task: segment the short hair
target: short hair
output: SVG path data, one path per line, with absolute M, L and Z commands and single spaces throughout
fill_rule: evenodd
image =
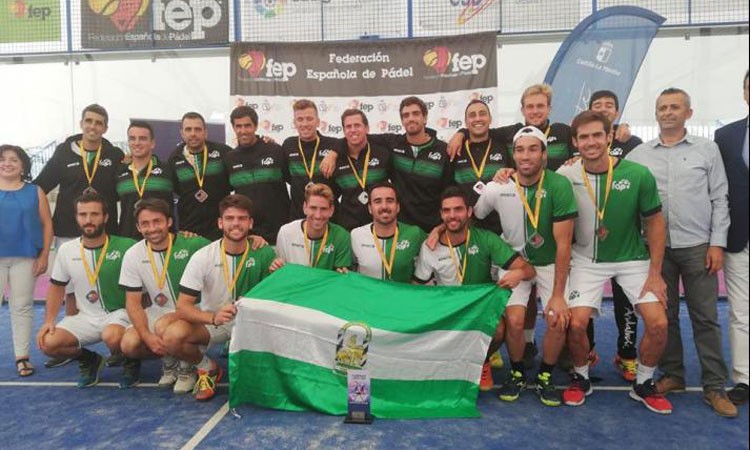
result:
M 588 109 L 591 109 L 594 102 L 597 100 L 604 98 L 610 98 L 614 100 L 616 110 L 619 111 L 619 100 L 616 94 L 609 90 L 600 90 L 593 93 L 590 98 L 588 106 Z
M 546 96 L 548 101 L 548 105 L 552 105 L 552 97 L 553 93 L 552 88 L 549 84 L 539 83 L 530 86 L 526 88 L 522 94 L 521 101 L 521 105 L 523 108 L 525 99 L 529 96 L 541 94 Z
M 81 116 L 82 121 L 87 111 L 88 112 L 94 113 L 103 117 L 104 117 L 104 124 L 108 126 L 108 120 L 109 118 L 108 113 L 105 108 L 98 104 L 94 103 L 87 106 L 83 110 Z
M 427 107 L 424 101 L 419 98 L 415 96 L 410 96 L 403 99 L 400 103 L 399 110 L 399 115 L 402 110 L 406 107 L 414 105 L 418 105 L 423 115 L 427 116 L 428 112 Z
M 256 111 L 252 107 L 245 105 L 236 107 L 231 113 L 230 116 L 230 121 L 233 126 L 235 121 L 235 120 L 240 118 L 249 117 L 255 126 L 259 125 L 258 124 L 258 115 Z
M 152 127 L 148 122 L 141 120 L 131 120 L 131 121 L 126 131 L 130 131 L 130 129 L 135 128 L 140 128 L 147 129 L 149 133 L 150 140 L 154 140 L 154 132 Z
M 344 122 L 347 117 L 358 115 L 362 118 L 362 121 L 365 126 L 369 126 L 369 122 L 367 117 L 365 113 L 359 109 L 350 108 L 344 111 L 341 116 L 341 123 L 344 127 Z
M 170 205 L 163 199 L 151 197 L 152 198 L 144 198 L 135 203 L 134 218 L 137 220 L 142 211 L 148 211 L 156 213 L 160 213 L 167 217 L 168 219 L 172 217 Z
M 670 87 L 664 90 L 658 95 L 657 99 L 665 95 L 682 94 L 686 101 L 686 105 L 689 109 L 691 106 L 691 98 L 689 94 L 684 90 L 679 88 L 674 87 Z
M 26 152 L 19 146 L 4 144 L 0 146 L 0 155 L 6 152 L 11 152 L 15 153 L 19 160 L 21 161 L 22 165 L 21 181 L 27 182 L 31 181 L 31 171 L 32 163 L 30 158 Z
M 98 203 L 101 205 L 103 214 L 108 214 L 108 205 L 104 197 L 100 194 L 94 191 L 89 191 L 83 193 L 77 197 L 74 201 L 75 209 L 76 214 L 77 210 L 79 204 L 92 203 Z
M 294 112 L 309 109 L 314 109 L 317 116 L 318 112 L 318 109 L 315 103 L 308 99 L 299 99 L 293 103 L 292 107 Z
M 222 199 L 219 204 L 219 212 L 221 217 L 227 209 L 232 208 L 240 209 L 246 211 L 251 218 L 253 217 L 253 205 L 251 200 L 247 197 L 241 194 L 230 194 Z
M 464 118 L 468 112 L 468 110 L 472 105 L 477 104 L 482 104 L 486 108 L 489 115 L 491 116 L 491 112 L 488 104 L 484 101 L 480 99 L 472 99 L 467 105 L 465 109 L 465 111 Z
M 440 203 L 442 208 L 442 202 L 447 199 L 457 197 L 462 199 L 467 207 L 471 205 L 469 201 L 468 196 L 464 190 L 458 186 L 450 186 L 445 189 L 442 193 L 440 199 Z
M 316 183 L 311 185 L 305 189 L 305 203 L 309 202 L 310 198 L 313 196 L 317 196 L 325 198 L 329 203 L 329 205 L 333 205 L 335 200 L 333 192 L 329 186 L 325 184 L 321 183 Z
M 196 112 L 191 111 L 184 114 L 181 119 L 181 126 L 183 125 L 185 120 L 188 119 L 196 119 L 201 121 L 205 129 L 206 123 L 204 117 L 200 114 Z
M 374 184 L 368 188 L 367 192 L 368 192 L 369 203 L 372 201 L 372 193 L 375 189 L 384 188 L 393 190 L 396 195 L 396 201 L 399 202 L 398 193 L 394 184 L 388 181 L 383 181 Z
M 577 139 L 577 132 L 580 127 L 595 122 L 601 122 L 604 127 L 605 132 L 609 134 L 612 128 L 612 124 L 606 116 L 599 112 L 587 110 L 580 113 L 574 118 L 571 124 L 571 132 L 573 137 Z

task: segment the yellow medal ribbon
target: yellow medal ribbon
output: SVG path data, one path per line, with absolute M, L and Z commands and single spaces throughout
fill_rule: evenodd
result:
M 583 164 L 581 165 L 583 178 L 588 194 L 594 205 L 597 213 L 600 224 L 604 220 L 605 212 L 608 201 L 610 195 L 613 175 L 613 158 L 608 156 L 608 167 L 605 192 L 605 196 L 602 208 L 600 209 L 594 192 Z
M 368 141 L 362 177 L 360 178 L 356 168 L 353 163 L 351 157 L 347 156 L 349 164 L 352 170 L 356 180 L 361 188 L 365 190 L 370 157 L 370 145 Z
M 166 252 L 166 256 L 163 265 L 163 271 L 160 275 L 157 269 L 150 242 L 147 241 L 146 244 L 148 251 L 148 256 L 154 277 L 157 282 L 159 290 L 162 290 L 165 284 L 168 267 L 171 260 L 171 253 L 173 242 L 172 234 L 170 233 L 168 236 L 168 246 Z
M 83 141 L 79 141 L 78 145 L 81 151 L 82 163 L 84 171 L 89 187 L 91 187 L 94 178 L 99 165 L 100 157 L 101 157 L 102 143 L 100 142 L 99 146 L 96 153 L 93 163 L 93 168 L 89 170 L 89 165 L 87 160 L 86 151 L 83 146 Z
M 462 265 L 460 266 L 456 255 L 457 251 L 454 251 L 453 245 L 447 232 L 445 236 L 448 243 L 451 258 L 453 262 L 456 269 L 457 276 L 461 285 L 463 283 L 467 266 L 468 256 L 468 252 L 470 237 L 470 229 L 467 229 L 465 244 L 465 251 L 463 257 Z
M 139 184 L 138 177 L 138 171 L 132 163 L 130 166 L 131 174 L 133 178 L 134 185 L 139 196 L 139 199 L 143 197 L 147 181 L 151 174 L 153 166 L 153 156 L 149 161 L 144 178 L 142 186 Z
M 316 267 L 321 257 L 327 241 L 329 231 L 329 227 L 327 226 L 315 259 L 312 263 L 311 267 Z M 309 259 L 312 257 L 311 252 L 311 248 L 310 240 L 307 233 L 307 220 L 303 224 L 304 243 L 306 251 Z
M 109 237 L 105 235 L 105 241 L 100 254 L 97 260 L 95 271 L 92 273 L 87 261 L 84 247 L 83 242 L 81 239 L 80 248 L 80 254 L 83 264 L 86 275 L 90 285 L 96 288 L 96 283 L 102 266 L 104 261 L 109 242 Z
M 395 253 L 398 243 L 398 239 L 399 231 L 397 225 L 393 239 L 389 257 L 387 261 L 386 259 L 384 249 L 380 245 L 379 240 L 373 228 L 372 231 L 372 236 L 377 250 L 387 274 L 390 280 L 393 269 L 393 265 L 395 260 Z
M 551 124 L 549 124 L 544 133 L 546 139 L 547 137 L 548 139 L 551 129 Z M 546 141 L 545 144 L 546 146 Z
M 492 140 L 490 139 L 484 154 L 480 167 L 478 169 L 470 150 L 470 146 L 469 141 L 465 141 L 465 148 L 468 155 L 474 171 L 477 177 L 477 180 L 481 181 L 481 180 L 492 144 Z
M 544 169 L 540 178 L 538 187 L 534 196 L 536 202 L 535 205 L 534 212 L 532 213 L 528 200 L 518 180 L 518 176 L 516 176 L 515 181 L 516 186 L 519 196 L 520 197 L 529 220 L 534 230 L 537 231 L 540 214 L 540 208 L 542 201 L 542 192 L 545 175 Z
M 201 190 L 204 182 L 207 166 L 208 154 L 208 150 L 206 144 L 204 144 L 203 149 L 203 156 L 202 160 L 203 162 L 203 166 L 200 175 L 197 166 L 198 165 L 194 163 L 190 165 L 193 167 L 196 179 L 198 185 Z
M 301 142 L 301 138 L 298 138 L 298 146 L 300 154 L 306 174 L 311 183 L 314 175 L 316 159 L 320 143 L 320 137 L 316 135 L 316 142 L 313 153 L 309 168 L 306 159 Z
M 224 280 L 229 290 L 229 292 L 233 302 L 234 300 L 234 291 L 238 280 L 243 268 L 251 246 L 249 242 L 246 242 L 246 248 L 241 258 L 239 265 L 235 266 L 234 278 L 230 278 L 229 268 L 225 250 L 224 239 L 221 239 L 221 259 L 223 270 Z

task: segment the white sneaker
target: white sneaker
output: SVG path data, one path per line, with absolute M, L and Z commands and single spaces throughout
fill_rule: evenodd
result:
M 162 375 L 158 382 L 158 387 L 169 387 L 175 384 L 178 378 L 178 362 L 175 362 L 170 366 L 164 363 L 162 365 L 163 374 Z
M 173 392 L 176 394 L 186 394 L 192 392 L 197 380 L 196 372 L 194 367 L 185 368 L 180 366 L 177 370 L 177 379 L 174 385 Z

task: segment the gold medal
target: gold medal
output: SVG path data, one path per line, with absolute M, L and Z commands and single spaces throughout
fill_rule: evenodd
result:
M 208 195 L 203 189 L 199 189 L 194 195 L 197 201 L 201 202 L 202 203 L 206 201 L 208 197 Z
M 535 231 L 527 240 L 527 243 L 532 247 L 536 249 L 541 248 L 544 244 L 544 239 L 539 233 Z
M 91 303 L 97 303 L 99 300 L 99 295 L 97 291 L 93 290 L 86 294 L 86 299 Z
M 97 261 L 96 266 L 93 272 L 89 266 L 86 257 L 85 251 L 82 240 L 80 244 L 80 255 L 84 268 L 85 273 L 90 286 L 96 289 L 97 285 L 97 280 L 104 261 L 109 242 L 109 237 L 105 235 L 105 241 Z M 97 294 L 97 301 L 98 299 L 98 292 Z M 88 300 L 89 295 L 87 295 Z M 92 291 L 91 293 L 96 291 Z
M 545 172 L 543 169 L 542 172 L 537 189 L 534 196 L 535 200 L 535 205 L 533 213 L 525 193 L 518 180 L 518 175 L 515 179 L 516 189 L 524 207 L 525 212 L 532 227 L 533 233 L 526 242 L 534 248 L 540 248 L 544 243 L 544 239 L 538 232 L 539 221 L 541 209 L 541 205 L 543 200 L 543 188 L 545 176 Z
M 367 176 L 370 158 L 370 145 L 368 141 L 367 147 L 362 175 L 361 179 L 354 164 L 351 157 L 347 156 L 348 162 L 350 166 L 354 176 L 358 184 L 362 189 L 364 191 L 366 191 Z M 366 200 L 363 204 L 367 204 Z
M 158 306 L 163 307 L 164 307 L 168 300 L 167 296 L 160 292 L 160 293 L 155 296 L 154 301 Z
M 595 194 L 583 164 L 581 164 L 583 180 L 590 198 L 595 207 L 599 225 L 594 233 L 600 241 L 606 240 L 609 232 L 604 225 L 604 220 L 607 203 L 610 195 L 613 175 L 613 158 L 608 156 L 608 168 L 606 180 L 605 196 L 601 210 L 599 207 L 596 194 Z
M 386 272 L 388 278 L 386 279 L 391 279 L 393 269 L 393 265 L 395 260 L 395 254 L 398 243 L 398 239 L 399 231 L 397 225 L 393 238 L 389 257 L 390 258 L 386 259 L 384 249 L 384 247 L 381 248 L 379 240 L 373 228 L 372 233 L 373 240 L 375 244 L 376 249 L 382 261 L 383 267 Z
M 198 161 L 197 159 L 197 155 L 187 152 L 186 158 L 193 168 L 196 180 L 199 190 L 194 195 L 197 201 L 203 203 L 208 198 L 208 194 L 203 188 L 208 161 L 208 150 L 206 144 L 204 144 L 202 154 L 202 167 L 200 171 L 197 166 Z M 187 159 L 191 154 L 195 161 L 191 161 Z
M 166 280 L 168 267 L 171 260 L 171 253 L 173 242 L 173 240 L 171 232 L 168 236 L 168 246 L 166 250 L 166 256 L 164 259 L 162 271 L 160 274 L 158 271 L 150 242 L 146 241 L 147 252 L 153 275 L 159 290 L 163 290 Z
M 87 180 L 89 187 L 83 192 L 87 194 L 92 192 L 95 193 L 97 192 L 91 187 L 98 168 L 101 155 L 102 145 L 101 141 L 95 155 L 93 163 L 93 168 L 89 169 L 88 159 L 86 154 L 87 152 L 83 147 L 83 142 L 79 141 L 78 145 L 80 149 L 81 153 L 82 163 L 84 171 L 85 176 Z

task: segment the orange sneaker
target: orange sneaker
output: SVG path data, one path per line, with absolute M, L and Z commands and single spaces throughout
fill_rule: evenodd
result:
M 213 368 L 210 370 L 197 369 L 197 381 L 193 389 L 194 398 L 198 401 L 209 401 L 215 394 L 215 388 L 217 383 L 221 380 L 222 374 L 222 369 L 214 362 L 212 362 Z
M 637 371 L 638 364 L 636 359 L 621 358 L 619 354 L 617 354 L 614 362 L 616 367 L 618 371 L 621 375 L 623 379 L 627 381 L 632 383 L 636 379 Z
M 494 381 L 492 375 L 490 366 L 488 362 L 485 362 L 483 366 L 480 381 L 480 391 L 490 391 L 494 385 Z

